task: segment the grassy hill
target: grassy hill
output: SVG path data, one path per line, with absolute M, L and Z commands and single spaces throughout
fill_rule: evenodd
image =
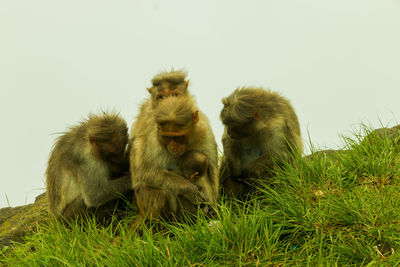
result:
M 76 221 L 67 227 L 55 221 L 47 226 L 41 226 L 36 234 L 29 236 L 26 243 L 4 248 L 0 255 L 0 264 L 11 266 L 51 266 L 56 265 L 79 266 L 241 266 L 325 265 L 345 265 L 394 266 L 400 264 L 400 145 L 395 143 L 400 139 L 380 138 L 372 133 L 368 141 L 360 143 L 361 137 L 345 138 L 346 150 L 328 153 L 315 153 L 312 157 L 296 158 L 294 166 L 286 166 L 277 172 L 276 177 L 260 184 L 257 195 L 246 203 L 224 198 L 219 201 L 219 223 L 210 228 L 208 219 L 200 218 L 195 224 L 167 224 L 161 229 L 156 225 L 144 225 L 139 232 L 130 231 L 129 225 L 131 217 L 120 221 L 115 220 L 109 227 L 98 226 L 93 218 L 84 225 Z M 133 210 L 129 216 L 135 216 Z

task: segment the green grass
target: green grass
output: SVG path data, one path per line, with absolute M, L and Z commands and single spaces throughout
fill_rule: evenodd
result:
M 219 202 L 219 225 L 211 228 L 208 221 L 202 217 L 194 224 L 165 223 L 163 229 L 159 230 L 159 225 L 144 224 L 138 233 L 131 231 L 129 225 L 132 219 L 128 217 L 122 221 L 114 220 L 110 226 L 104 227 L 91 220 L 84 224 L 73 222 L 69 228 L 55 221 L 50 225 L 40 227 L 39 232 L 27 238 L 26 243 L 3 249 L 0 253 L 0 264 L 11 266 L 172 266 L 316 266 L 345 266 L 349 265 L 392 266 L 400 265 L 400 157 L 393 141 L 388 138 L 381 139 L 376 136 L 371 136 L 371 141 L 360 144 L 361 134 L 351 138 L 344 138 L 347 150 L 331 156 L 319 154 L 310 159 L 296 158 L 293 166 L 286 166 L 277 171 L 276 177 L 260 183 L 257 195 L 245 204 L 223 197 Z

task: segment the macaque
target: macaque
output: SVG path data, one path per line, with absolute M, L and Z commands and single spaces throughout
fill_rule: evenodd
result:
M 222 139 L 224 154 L 222 158 L 220 171 L 222 184 L 224 189 L 239 198 L 244 197 L 250 192 L 252 188 L 251 184 L 253 180 L 267 177 L 272 175 L 274 167 L 285 161 L 290 161 L 293 154 L 297 152 L 302 152 L 303 148 L 299 123 L 295 112 L 289 101 L 275 92 L 268 91 L 261 88 L 253 88 L 247 87 L 236 89 L 232 94 L 222 100 L 224 106 L 221 113 L 221 119 L 225 127 Z
M 147 89 L 151 95 L 151 99 L 149 99 L 152 103 L 154 109 L 160 101 L 167 97 L 172 96 L 187 95 L 189 94 L 188 89 L 189 81 L 185 80 L 187 74 L 182 71 L 175 71 L 173 70 L 169 72 L 162 72 L 153 77 L 152 82 L 152 87 L 148 88 Z
M 217 201 L 219 185 L 217 163 L 217 146 L 207 118 L 203 113 L 199 112 L 192 98 L 188 95 L 166 96 L 157 106 L 153 112 L 148 112 L 152 107 L 151 102 L 147 101 L 141 108 L 141 112 L 133 126 L 130 158 L 132 183 L 140 218 L 148 218 L 152 219 L 162 217 L 170 219 L 186 212 L 193 214 L 197 211 L 196 205 L 206 201 L 208 203 L 201 208 L 204 213 L 211 211 L 208 205 L 213 205 Z
M 89 208 L 96 208 L 109 201 L 117 198 L 131 189 L 131 181 L 129 173 L 129 159 L 126 150 L 128 139 L 126 122 L 117 114 L 105 112 L 101 115 L 89 115 L 88 119 L 76 126 L 70 128 L 68 132 L 58 138 L 50 155 L 46 172 L 47 193 L 50 211 L 57 217 L 69 218 L 79 214 Z

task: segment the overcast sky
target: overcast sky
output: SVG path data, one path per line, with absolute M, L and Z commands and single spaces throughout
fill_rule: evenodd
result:
M 400 0 L 307 0 L 303 1 L 269 0 L 252 1 L 214 0 L 191 1 L 187 0 L 96 1 L 78 0 L 61 1 L 47 0 L 2 0 L 0 4 L 0 82 L 1 150 L 0 207 L 21 205 L 32 202 L 45 186 L 44 174 L 49 153 L 58 133 L 75 124 L 90 112 L 114 108 L 120 112 L 131 126 L 139 106 L 148 95 L 146 89 L 155 73 L 175 67 L 187 69 L 192 94 L 196 96 L 199 107 L 209 118 L 219 145 L 223 128 L 218 116 L 222 107 L 221 99 L 240 85 L 262 86 L 279 92 L 290 100 L 298 114 L 304 140 L 308 144 L 308 135 L 319 148 L 339 148 L 342 144 L 339 133 L 347 134 L 363 122 L 375 127 L 397 125 L 400 118 Z

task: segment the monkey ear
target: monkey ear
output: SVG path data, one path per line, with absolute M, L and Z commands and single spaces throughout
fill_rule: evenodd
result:
M 94 145 L 95 144 L 95 140 L 93 136 L 90 134 L 89 135 L 89 140 L 90 144 Z
M 147 88 L 147 90 L 151 95 L 151 88 Z
M 261 120 L 262 116 L 260 111 L 254 111 L 254 120 L 257 121 Z
M 186 87 L 185 85 L 185 90 L 187 90 L 189 85 L 189 81 L 188 79 L 185 83 Z
M 198 123 L 199 119 L 199 111 L 197 110 L 193 112 L 193 122 L 194 124 Z

